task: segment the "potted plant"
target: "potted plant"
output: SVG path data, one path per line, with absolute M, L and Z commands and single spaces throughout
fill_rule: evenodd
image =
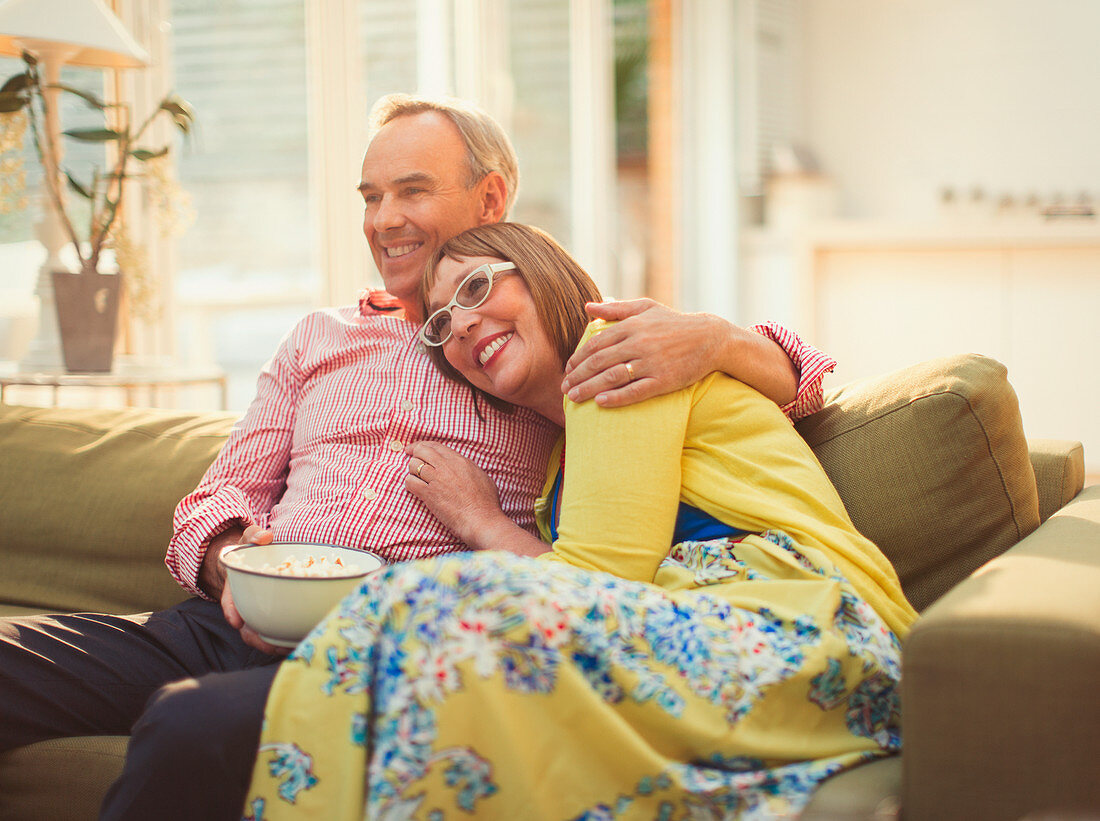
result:
M 167 117 L 185 136 L 190 134 L 194 118 L 191 106 L 174 94 L 167 95 L 149 116 L 135 126 L 131 121 L 129 105 L 104 102 L 93 94 L 64 84 L 47 86 L 40 75 L 36 57 L 24 51 L 25 70 L 8 79 L 0 89 L 0 114 L 25 111 L 39 160 L 43 166 L 47 196 L 80 263 L 80 272 L 53 271 L 53 282 L 65 369 L 75 372 L 102 372 L 111 370 L 116 337 L 121 275 L 100 272 L 101 256 L 105 248 L 120 244 L 123 197 L 127 188 L 126 181 L 141 174 L 133 169 L 168 155 L 169 147 L 146 148 L 140 143 L 148 128 L 159 118 Z M 101 128 L 69 129 L 58 135 L 43 125 L 51 121 L 51 96 L 43 92 L 48 88 L 76 96 L 105 116 Z M 60 137 L 88 143 L 114 144 L 114 159 L 108 169 L 93 168 L 90 179 L 81 179 L 60 164 Z M 86 231 L 77 230 L 63 187 L 91 207 Z M 109 109 L 118 112 L 112 123 L 106 121 Z

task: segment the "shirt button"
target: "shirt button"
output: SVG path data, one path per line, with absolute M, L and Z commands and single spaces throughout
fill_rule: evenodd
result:
M 399 452 L 403 450 L 403 445 L 401 441 L 395 439 L 390 441 L 390 449 L 395 452 Z
M 404 399 L 401 403 L 401 409 L 404 411 L 408 411 L 412 410 L 415 406 L 413 402 L 408 399 Z
M 363 491 L 363 495 L 367 501 L 371 501 L 375 499 L 378 495 L 376 491 L 372 488 L 368 488 Z

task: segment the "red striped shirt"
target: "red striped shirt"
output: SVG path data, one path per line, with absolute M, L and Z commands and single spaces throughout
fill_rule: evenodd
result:
M 822 381 L 825 375 L 833 371 L 837 364 L 836 360 L 805 342 L 794 332 L 772 321 L 752 326 L 749 329 L 766 336 L 781 346 L 799 370 L 800 378 L 795 399 L 781 408 L 793 422 L 821 409 L 823 405 Z
M 412 441 L 435 440 L 449 445 L 484 468 L 497 487 L 504 513 L 537 535 L 532 507 L 543 483 L 548 455 L 560 429 L 525 408 L 506 415 L 480 401 L 480 420 L 470 390 L 441 377 L 415 339 L 416 326 L 399 317 L 351 306 L 312 312 L 289 333 L 259 376 L 257 396 L 195 491 L 180 501 L 165 561 L 174 578 L 189 591 L 204 596 L 195 583 L 208 542 L 232 523 L 255 524 L 272 530 L 277 541 L 323 542 L 370 549 L 395 562 L 466 549 L 404 486 L 408 460 L 403 448 Z M 794 419 L 821 406 L 821 378 L 836 363 L 781 326 L 771 323 L 752 327 L 782 345 L 802 372 L 798 396 L 785 410 Z
M 398 317 L 373 313 L 363 316 L 354 306 L 311 313 L 292 330 L 260 373 L 257 396 L 195 491 L 180 501 L 165 562 L 182 587 L 201 595 L 195 583 L 208 541 L 235 520 L 272 529 L 277 541 L 323 542 L 370 549 L 393 562 L 466 549 L 404 486 L 408 460 L 403 447 L 412 441 L 442 441 L 485 469 L 498 488 L 503 512 L 537 535 L 532 505 L 543 483 L 548 455 L 560 429 L 526 408 L 505 415 L 480 401 L 481 421 L 476 414 L 471 391 L 441 376 L 415 338 L 416 326 Z

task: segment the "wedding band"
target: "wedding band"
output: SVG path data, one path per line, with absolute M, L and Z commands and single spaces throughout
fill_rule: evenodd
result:
M 427 464 L 422 461 L 415 471 L 416 478 L 423 480 L 421 476 L 421 472 L 423 467 Z
M 635 374 L 633 366 L 630 362 L 625 362 L 625 366 L 628 373 L 628 382 L 631 382 L 635 380 Z

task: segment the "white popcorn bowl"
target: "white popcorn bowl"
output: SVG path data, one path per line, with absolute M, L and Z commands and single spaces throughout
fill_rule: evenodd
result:
M 368 551 L 330 545 L 302 543 L 273 543 L 268 545 L 242 545 L 225 550 L 219 559 L 226 572 L 235 606 L 247 625 L 257 632 L 264 641 L 279 647 L 295 647 L 345 596 L 356 588 L 367 574 L 386 564 L 381 557 Z M 350 568 L 346 574 L 318 577 L 281 575 L 271 570 L 261 570 L 266 565 L 276 566 L 290 558 L 305 562 L 310 556 L 332 562 L 338 557 Z

